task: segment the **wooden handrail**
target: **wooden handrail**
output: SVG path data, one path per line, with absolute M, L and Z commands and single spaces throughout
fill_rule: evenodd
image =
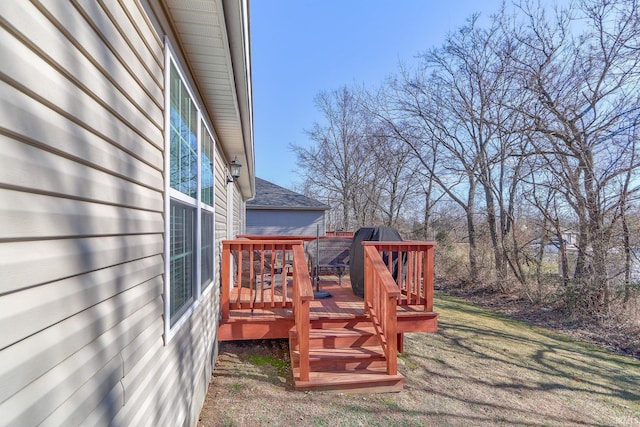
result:
M 316 236 L 310 235 L 293 235 L 289 236 L 283 235 L 267 235 L 245 234 L 240 234 L 236 236 L 239 239 L 258 240 L 269 241 L 273 240 L 282 241 L 310 241 L 316 239 Z
M 434 270 L 434 242 L 409 242 L 363 242 L 364 247 L 373 246 L 386 258 L 386 266 L 400 289 L 402 297 L 399 301 L 399 305 L 419 305 L 424 306 L 424 311 L 433 312 Z
M 347 237 L 352 238 L 355 232 L 351 231 L 338 230 L 334 230 L 332 231 L 326 231 L 325 235 L 327 236 L 336 237 Z
M 309 349 L 309 337 L 311 325 L 310 322 L 310 303 L 314 298 L 313 291 L 302 244 L 293 246 L 294 279 L 293 280 L 293 307 L 297 336 L 299 355 L 299 376 L 301 381 L 308 381 L 310 368 Z
M 371 317 L 375 330 L 379 337 L 385 354 L 388 374 L 393 375 L 397 374 L 397 301 L 401 293 L 392 276 L 382 260 L 379 252 L 374 246 L 364 246 L 364 268 L 365 272 L 364 281 L 364 291 L 365 309 Z

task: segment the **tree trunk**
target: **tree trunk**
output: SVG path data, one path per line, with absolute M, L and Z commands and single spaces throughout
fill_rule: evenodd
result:
M 504 268 L 504 263 L 502 255 L 502 248 L 501 239 L 498 234 L 497 225 L 497 217 L 493 194 L 488 185 L 484 185 L 487 214 L 487 221 L 490 233 L 494 258 L 494 263 L 498 281 L 501 282 L 506 278 L 506 272 Z
M 467 223 L 469 246 L 469 257 L 470 279 L 475 285 L 479 280 L 479 273 L 478 268 L 479 268 L 477 244 L 477 239 L 474 216 L 475 216 L 475 204 L 474 199 L 475 189 L 475 185 L 470 185 L 468 196 L 468 202 L 465 210 Z
M 625 257 L 624 268 L 624 288 L 623 305 L 625 309 L 630 298 L 631 290 L 631 273 L 632 265 L 630 237 L 629 229 L 626 216 L 626 212 L 624 212 L 624 206 L 621 220 L 622 220 L 623 237 L 624 253 Z

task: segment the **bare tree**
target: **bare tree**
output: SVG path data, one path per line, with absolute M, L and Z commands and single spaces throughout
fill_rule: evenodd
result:
M 551 18 L 537 3 L 525 2 L 520 7 L 526 20 L 515 22 L 509 31 L 520 47 L 512 56 L 523 85 L 522 90 L 531 93 L 533 101 L 521 111 L 532 125 L 529 130 L 536 145 L 536 154 L 545 161 L 545 166 L 560 182 L 559 190 L 576 215 L 579 227 L 579 253 L 574 277 L 588 281 L 591 291 L 583 290 L 584 297 L 591 304 L 589 308 L 607 312 L 611 298 L 608 253 L 611 246 L 612 232 L 624 209 L 620 191 L 635 192 L 637 188 L 621 190 L 620 181 L 637 172 L 637 159 L 629 154 L 631 146 L 638 141 L 629 138 L 629 129 L 636 127 L 640 105 L 640 17 L 636 0 L 599 0 L 582 2 L 579 9 L 557 10 Z
M 368 160 L 364 149 L 366 138 L 367 121 L 358 101 L 358 95 L 346 87 L 329 92 L 321 92 L 316 98 L 316 105 L 325 118 L 324 123 L 315 123 L 307 133 L 314 144 L 308 147 L 297 145 L 290 146 L 297 156 L 297 162 L 304 174 L 307 187 L 314 188 L 324 196 L 331 206 L 339 206 L 342 216 L 342 228 L 349 229 L 355 225 L 352 215 L 354 206 L 358 203 L 363 176 L 369 172 L 363 163 Z
M 449 35 L 443 46 L 429 51 L 422 59 L 422 68 L 413 74 L 403 69 L 400 79 L 389 81 L 388 107 L 378 114 L 396 136 L 410 146 L 426 171 L 449 198 L 459 204 L 466 211 L 469 248 L 469 261 L 472 281 L 478 280 L 477 227 L 478 208 L 482 208 L 491 239 L 495 269 L 502 280 L 507 275 L 506 248 L 504 241 L 511 229 L 513 206 L 508 204 L 517 190 L 512 177 L 517 168 L 511 165 L 513 133 L 503 131 L 507 121 L 512 120 L 514 115 L 505 105 L 514 92 L 509 76 L 510 44 L 495 19 L 488 30 L 478 27 L 478 16 L 473 16 L 465 27 Z M 502 210 L 512 209 L 511 213 Z
M 374 157 L 374 163 L 382 172 L 376 176 L 376 182 L 372 183 L 370 187 L 380 189 L 372 193 L 377 195 L 377 210 L 383 225 L 398 228 L 398 223 L 409 201 L 415 198 L 419 191 L 417 170 L 419 166 L 409 147 L 396 139 L 384 128 L 377 128 L 370 139 L 370 155 Z

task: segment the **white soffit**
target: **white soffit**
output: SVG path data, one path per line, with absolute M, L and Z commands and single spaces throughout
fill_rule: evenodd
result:
M 254 178 L 255 174 L 254 157 L 251 91 L 249 52 L 245 52 L 249 35 L 247 22 L 243 20 L 242 6 L 243 0 L 224 1 L 224 7 L 222 0 L 166 0 L 167 8 L 178 35 L 181 47 L 188 60 L 190 69 L 221 144 L 230 161 L 236 157 L 243 165 L 242 175 L 239 181 L 241 191 L 247 197 L 253 197 L 255 190 Z

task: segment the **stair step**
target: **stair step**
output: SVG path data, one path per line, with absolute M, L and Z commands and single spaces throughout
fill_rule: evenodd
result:
M 380 341 L 372 326 L 359 326 L 361 327 L 347 328 L 317 329 L 310 330 L 309 337 L 311 349 L 318 348 L 337 348 L 360 347 L 366 346 L 379 345 Z M 297 337 L 297 332 L 294 327 L 290 331 L 289 336 L 291 345 L 296 349 L 298 344 Z
M 385 360 L 385 355 L 383 351 L 380 347 L 353 347 L 355 348 L 315 349 L 310 350 L 310 360 L 339 359 L 369 359 L 373 358 Z
M 299 370 L 294 367 L 294 377 L 296 390 L 307 391 L 333 391 L 337 392 L 346 391 L 353 393 L 363 392 L 367 393 L 382 392 L 398 392 L 402 390 L 403 386 L 404 378 L 401 374 L 391 375 L 386 374 L 383 369 L 371 369 L 354 371 L 348 370 L 325 372 L 310 372 L 309 381 L 299 381 Z
M 438 313 L 430 312 L 405 310 L 401 311 L 399 308 L 397 315 L 397 329 L 399 333 L 410 332 L 437 332 Z
M 357 348 L 317 349 L 310 349 L 309 354 L 310 370 L 320 372 L 363 369 L 386 368 L 386 358 L 384 353 L 380 347 L 355 347 Z M 296 349 L 291 352 L 292 362 L 294 367 L 298 367 L 299 353 Z
M 364 316 L 359 316 L 361 317 L 350 319 L 339 318 L 329 319 L 312 319 L 311 322 L 312 328 L 315 329 L 348 328 L 354 328 L 370 326 L 371 324 L 371 320 Z

